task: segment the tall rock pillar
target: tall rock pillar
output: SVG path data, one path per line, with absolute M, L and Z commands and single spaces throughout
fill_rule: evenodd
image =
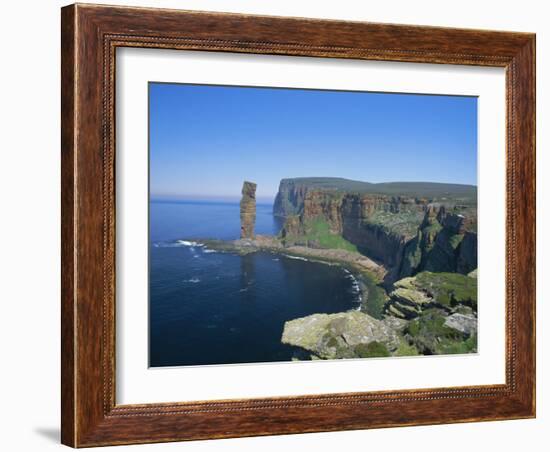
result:
M 256 189 L 257 185 L 255 183 L 246 181 L 243 183 L 242 196 L 240 203 L 241 235 L 240 236 L 244 239 L 250 239 L 254 238 L 254 231 L 256 215 Z

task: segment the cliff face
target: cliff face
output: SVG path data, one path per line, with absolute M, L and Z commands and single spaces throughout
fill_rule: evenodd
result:
M 474 206 L 462 205 L 447 197 L 440 203 L 428 198 L 372 193 L 355 193 L 333 188 L 320 188 L 291 180 L 282 180 L 274 207 L 274 214 L 287 217 L 281 234 L 283 238 L 289 236 L 296 237 L 306 233 L 310 224 L 321 221 L 327 224 L 331 234 L 338 234 L 366 255 L 384 264 L 389 270 L 387 278 L 389 282 L 424 271 L 467 273 L 477 268 L 477 253 L 476 210 Z
M 404 253 L 403 260 L 399 273 L 400 278 L 412 275 L 424 270 L 435 272 L 457 272 L 465 274 L 477 268 L 477 251 L 476 214 L 475 209 L 454 209 L 450 211 L 446 207 L 432 204 L 427 206 L 423 222 L 419 227 L 416 236 L 407 243 Z
M 304 204 L 305 196 L 308 190 L 307 186 L 291 179 L 283 179 L 280 183 L 279 189 L 274 202 L 273 212 L 275 216 L 287 217 L 287 216 L 299 214 Z
M 245 181 L 243 184 L 242 193 L 242 197 L 240 202 L 241 238 L 245 238 L 250 239 L 254 238 L 254 231 L 256 215 L 256 196 L 255 198 L 256 187 L 255 183 Z
M 301 213 L 302 218 L 306 220 L 318 218 L 322 218 L 328 223 L 330 232 L 337 234 L 341 234 L 343 217 L 342 213 L 343 199 L 343 195 L 329 191 L 311 190 L 306 193 L 303 202 L 303 207 Z
M 427 201 L 405 197 L 367 194 L 363 195 L 352 194 L 344 196 L 342 210 L 342 236 L 357 246 L 359 250 L 381 262 L 389 269 L 400 268 L 404 249 L 408 240 L 412 238 L 423 216 L 423 209 Z

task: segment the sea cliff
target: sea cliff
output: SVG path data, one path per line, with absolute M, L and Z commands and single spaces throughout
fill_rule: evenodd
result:
M 314 247 L 323 246 L 322 240 L 327 241 L 327 236 L 340 237 L 348 244 L 367 256 L 387 267 L 386 283 L 390 284 L 401 278 L 414 275 L 422 271 L 467 273 L 477 268 L 477 230 L 476 187 L 464 185 L 427 183 L 397 183 L 373 184 L 334 178 L 282 179 L 274 204 L 274 214 L 286 218 L 280 235 L 286 244 L 298 244 Z M 317 234 L 318 230 L 326 230 L 325 234 Z

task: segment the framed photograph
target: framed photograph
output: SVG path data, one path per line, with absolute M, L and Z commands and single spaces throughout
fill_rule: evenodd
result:
M 75 4 L 62 8 L 62 443 L 78 447 L 524 418 L 535 417 L 535 38 L 534 34 Z

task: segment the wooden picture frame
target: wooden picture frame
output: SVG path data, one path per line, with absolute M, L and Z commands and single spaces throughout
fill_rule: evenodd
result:
M 157 442 L 463 422 L 527 418 L 535 417 L 535 34 L 227 14 L 75 4 L 62 8 L 62 380 L 62 443 L 75 447 Z M 115 171 L 115 50 L 120 46 L 338 58 L 503 67 L 506 72 L 506 383 L 501 385 L 461 387 L 200 402 L 181 402 L 140 405 L 116 405 L 115 400 Z

